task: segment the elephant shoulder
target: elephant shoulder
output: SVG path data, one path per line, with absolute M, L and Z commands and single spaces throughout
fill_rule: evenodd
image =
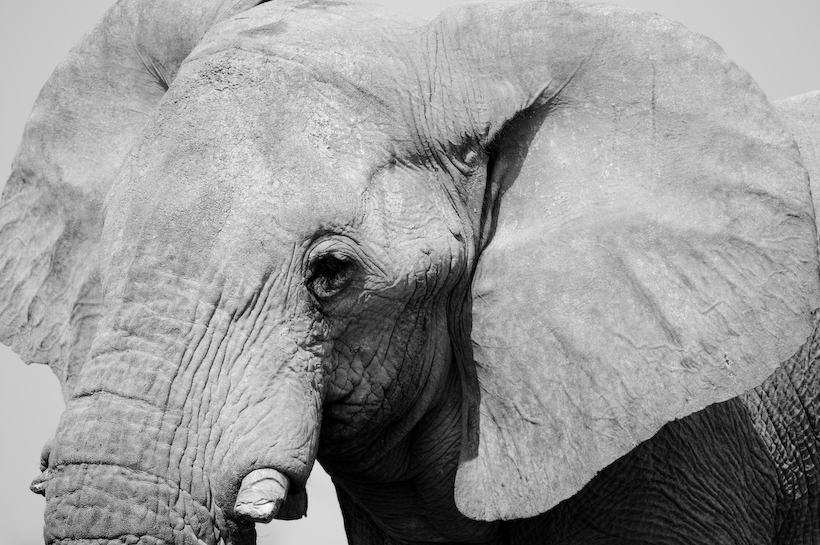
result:
M 820 364 L 820 312 L 815 311 L 814 316 L 815 323 L 813 332 L 805 344 L 789 359 L 785 362 L 761 385 L 749 391 L 740 398 L 749 414 L 754 426 L 764 445 L 777 473 L 781 506 L 785 519 L 780 526 L 795 536 L 813 535 L 817 539 L 817 528 L 811 528 L 812 517 L 810 511 L 816 512 L 820 497 Z

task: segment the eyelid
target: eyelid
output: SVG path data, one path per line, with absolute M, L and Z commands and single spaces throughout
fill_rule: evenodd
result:
M 356 274 L 355 270 L 359 265 L 359 261 L 350 242 L 334 238 L 320 241 L 305 253 L 304 278 L 305 286 L 320 305 L 328 304 L 344 291 L 353 280 Z
M 391 277 L 389 265 L 379 261 L 376 256 L 370 253 L 355 240 L 347 236 L 338 234 L 330 234 L 317 237 L 303 255 L 303 276 L 307 282 L 311 280 L 314 266 L 318 260 L 326 256 L 330 255 L 348 263 L 370 279 L 379 279 L 380 283 L 388 283 Z
M 354 264 L 356 261 L 354 257 L 347 252 L 338 251 L 335 247 L 334 249 L 329 249 L 317 251 L 311 251 L 307 257 L 305 268 L 305 275 L 307 279 L 312 279 L 315 275 L 315 267 L 323 260 L 329 258 L 335 259 L 345 264 Z
M 320 260 L 330 257 L 345 263 L 353 261 L 353 258 L 345 252 L 338 251 L 336 248 L 331 250 L 323 251 L 315 253 L 311 256 L 309 262 L 314 263 Z
M 304 269 L 307 274 L 310 270 L 312 265 L 318 260 L 328 256 L 332 256 L 343 261 L 357 261 L 354 242 L 344 237 L 337 235 L 333 235 L 328 237 L 323 237 L 313 244 L 305 254 Z

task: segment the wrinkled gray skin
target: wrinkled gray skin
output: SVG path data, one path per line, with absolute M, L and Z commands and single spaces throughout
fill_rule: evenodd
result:
M 254 544 L 253 521 L 304 516 L 306 480 L 317 458 L 334 478 L 350 543 L 817 543 L 820 539 L 817 438 L 820 422 L 819 338 L 812 312 L 820 306 L 816 227 L 810 184 L 819 180 L 820 107 L 817 93 L 771 106 L 754 83 L 712 43 L 660 18 L 612 7 L 549 3 L 451 8 L 431 23 L 337 1 L 122 0 L 56 71 L 35 107 L 0 207 L 0 337 L 27 361 L 49 363 L 62 382 L 67 407 L 32 489 L 46 496 L 46 544 Z

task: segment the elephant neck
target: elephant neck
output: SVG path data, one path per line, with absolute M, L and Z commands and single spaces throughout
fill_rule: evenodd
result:
M 815 311 L 813 332 L 794 356 L 782 364 L 764 383 L 741 396 L 756 429 L 767 449 L 778 477 L 779 529 L 793 536 L 802 535 L 810 536 L 820 500 L 820 393 L 820 311 Z
M 370 535 L 374 532 L 401 542 L 429 542 L 478 543 L 495 541 L 502 529 L 500 524 L 474 521 L 466 518 L 456 509 L 453 493 L 460 452 L 462 429 L 462 384 L 457 372 L 452 368 L 432 404 L 421 418 L 399 439 L 392 437 L 372 437 L 352 455 L 320 454 L 318 459 L 341 491 L 339 495 L 348 533 Z

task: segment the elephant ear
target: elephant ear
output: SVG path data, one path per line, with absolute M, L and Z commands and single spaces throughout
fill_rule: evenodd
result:
M 37 98 L 0 202 L 0 341 L 10 346 L 26 362 L 48 363 L 60 380 L 67 399 L 95 334 L 102 289 L 97 269 L 99 240 L 103 221 L 103 201 L 127 153 L 175 75 L 178 67 L 209 27 L 220 20 L 261 2 L 246 0 L 124 0 L 117 3 L 57 68 Z
M 777 109 L 798 145 L 803 162 L 809 174 L 812 196 L 820 196 L 820 89 L 812 92 L 782 100 L 775 103 Z M 820 217 L 820 211 L 815 197 L 815 218 Z
M 758 384 L 802 345 L 810 332 L 810 312 L 818 306 L 818 265 L 813 212 L 806 173 L 796 149 L 762 92 L 714 43 L 662 18 L 611 6 L 542 2 L 514 5 L 461 7 L 447 11 L 433 24 L 439 56 L 450 58 L 476 90 L 472 130 L 490 150 L 483 236 L 472 284 L 471 321 L 472 365 L 464 365 L 467 382 L 466 428 L 454 494 L 460 511 L 475 520 L 526 518 L 543 512 L 579 491 L 596 473 L 650 437 L 666 423 L 732 397 Z

